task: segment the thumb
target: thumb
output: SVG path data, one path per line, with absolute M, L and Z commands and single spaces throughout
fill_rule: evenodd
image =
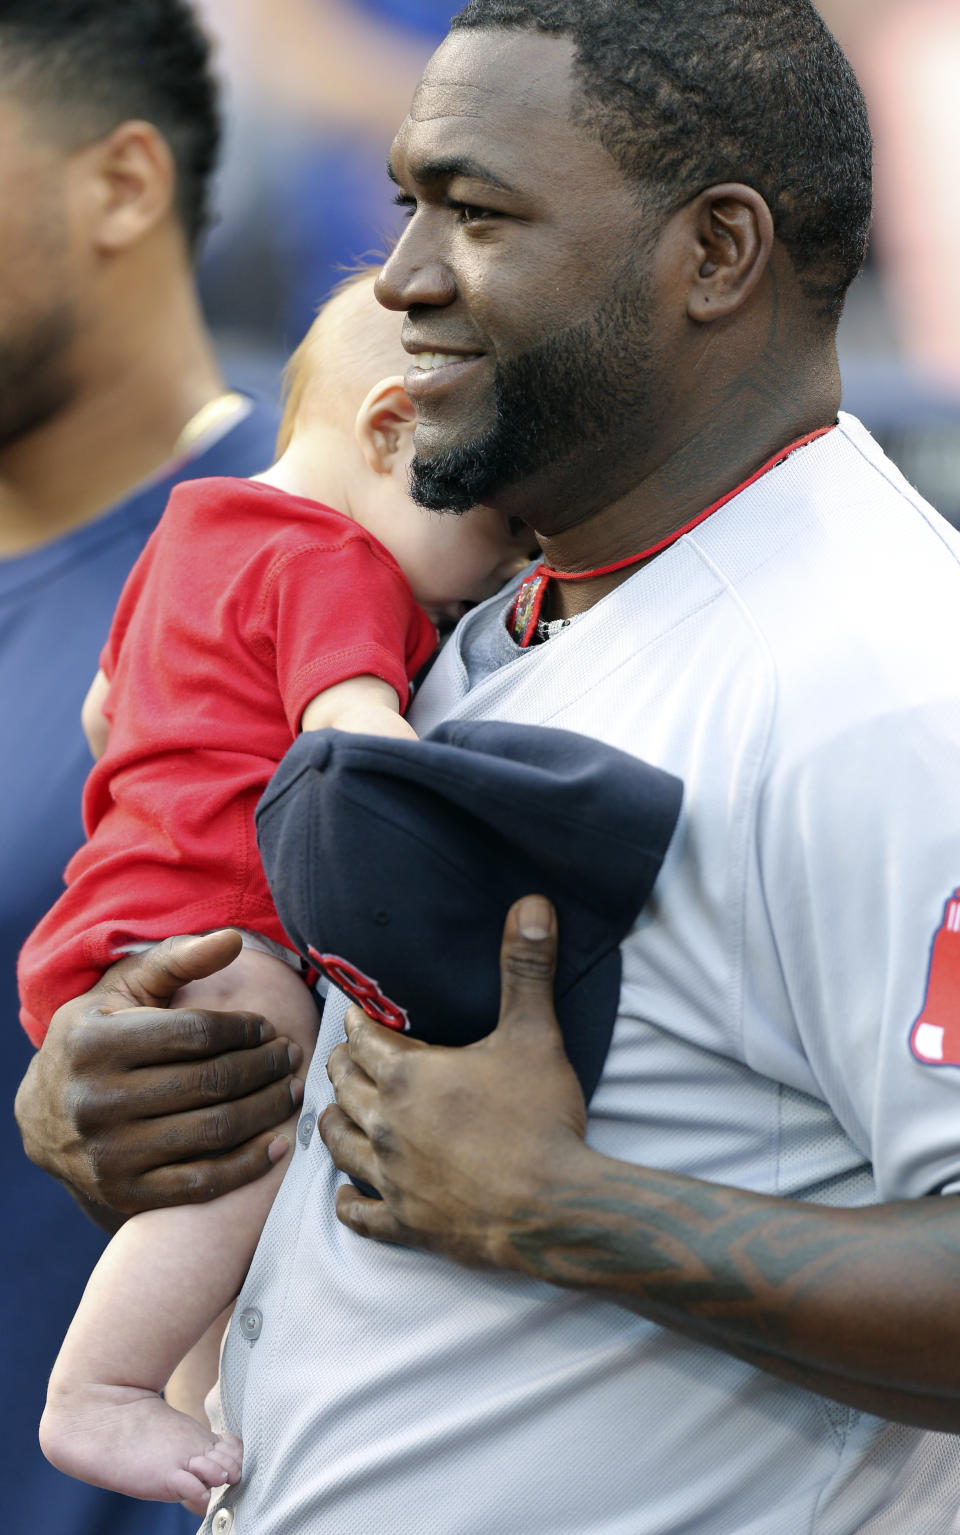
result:
M 541 895 L 528 895 L 513 905 L 507 915 L 501 948 L 501 1004 L 498 1031 L 500 1035 L 522 1034 L 527 1039 L 534 1029 L 555 1035 L 559 1045 L 560 1037 L 554 1005 L 554 984 L 557 950 L 557 922 L 553 906 Z
M 182 986 L 191 981 L 202 979 L 226 967 L 237 957 L 242 947 L 241 935 L 233 929 L 223 929 L 206 935 L 171 937 L 141 953 L 125 956 L 105 973 L 101 984 L 117 1003 L 108 1010 L 120 1010 L 132 1006 L 164 1006 Z

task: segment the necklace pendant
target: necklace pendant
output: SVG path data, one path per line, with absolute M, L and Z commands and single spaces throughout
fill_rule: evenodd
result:
M 536 632 L 548 578 L 539 566 L 522 584 L 508 619 L 508 630 L 514 641 L 522 648 L 527 648 Z

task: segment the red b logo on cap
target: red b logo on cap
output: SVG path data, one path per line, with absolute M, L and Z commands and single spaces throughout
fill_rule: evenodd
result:
M 376 980 L 342 957 L 331 954 L 320 954 L 311 946 L 307 952 L 315 965 L 341 990 L 360 1006 L 371 1019 L 398 1032 L 408 1031 L 410 1027 L 407 1011 L 387 997 Z

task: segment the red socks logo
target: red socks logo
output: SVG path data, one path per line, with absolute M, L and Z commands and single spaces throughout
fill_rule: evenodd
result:
M 410 1027 L 407 1011 L 386 996 L 375 979 L 369 976 L 341 956 L 330 954 L 321 954 L 311 946 L 307 952 L 314 964 L 342 991 L 362 1008 L 371 1019 L 398 1032 L 408 1031 Z
M 915 1058 L 923 1064 L 960 1066 L 960 888 L 946 901 L 942 922 L 933 940 L 924 1003 L 911 1031 L 910 1047 Z

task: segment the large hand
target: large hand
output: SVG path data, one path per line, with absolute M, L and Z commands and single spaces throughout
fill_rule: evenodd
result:
M 509 911 L 501 954 L 502 997 L 500 1021 L 495 1031 L 477 1044 L 457 1049 L 429 1046 L 393 1033 L 353 1007 L 346 1016 L 347 1040 L 332 1052 L 327 1068 L 338 1099 L 322 1116 L 319 1130 L 338 1168 L 379 1190 L 383 1201 L 370 1199 L 348 1184 L 337 1192 L 337 1215 L 358 1234 L 444 1252 L 461 1262 L 523 1267 L 516 1231 L 530 1219 L 544 1185 L 575 1178 L 585 1155 L 585 1109 L 577 1078 L 566 1057 L 552 1001 L 557 922 L 551 906 L 542 897 L 528 896 Z
M 204 1201 L 233 1190 L 263 1173 L 287 1149 L 284 1142 L 272 1147 L 271 1129 L 282 1123 L 302 1096 L 302 1085 L 289 1077 L 302 1055 L 267 1020 L 250 1014 L 169 1008 L 170 999 L 186 984 L 225 968 L 240 950 L 239 935 L 228 931 L 197 938 L 172 938 L 146 952 L 125 958 L 106 973 L 97 987 L 59 1008 L 18 1092 L 15 1110 L 28 1157 L 67 1185 L 101 1223 L 109 1226 L 108 1211 L 125 1215 L 161 1205 Z

